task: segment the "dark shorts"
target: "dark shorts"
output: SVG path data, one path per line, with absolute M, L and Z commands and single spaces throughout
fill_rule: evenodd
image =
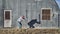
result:
M 18 24 L 22 25 L 21 22 Z
M 21 22 L 17 22 L 21 25 L 22 25 Z

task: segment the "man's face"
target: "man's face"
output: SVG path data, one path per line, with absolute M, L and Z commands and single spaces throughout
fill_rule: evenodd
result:
M 24 17 L 23 19 L 25 19 Z
M 24 15 L 22 18 L 25 19 Z

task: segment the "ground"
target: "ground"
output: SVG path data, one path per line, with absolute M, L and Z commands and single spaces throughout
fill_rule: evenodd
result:
M 4 29 L 0 29 L 0 34 L 60 34 L 60 29 L 36 29 L 32 28 L 24 29 L 15 29 L 17 28 L 11 29 L 12 28 L 8 29 L 10 28 L 6 28 Z

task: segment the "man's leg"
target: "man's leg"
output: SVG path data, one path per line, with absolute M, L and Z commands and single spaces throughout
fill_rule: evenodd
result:
M 22 28 L 22 25 L 20 21 L 19 26 L 19 28 Z

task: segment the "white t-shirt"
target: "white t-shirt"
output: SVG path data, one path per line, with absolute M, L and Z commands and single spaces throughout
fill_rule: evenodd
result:
M 24 19 L 21 17 L 16 20 L 19 22 L 20 22 Z

